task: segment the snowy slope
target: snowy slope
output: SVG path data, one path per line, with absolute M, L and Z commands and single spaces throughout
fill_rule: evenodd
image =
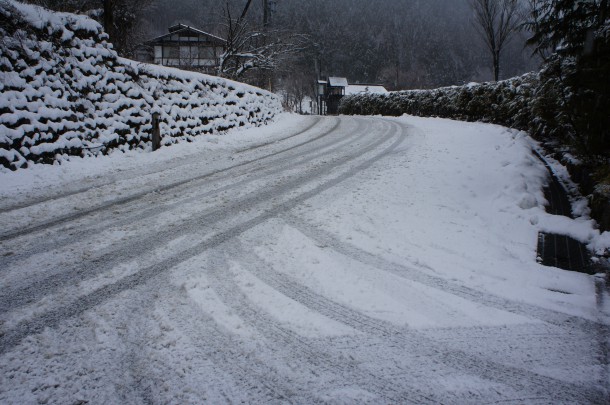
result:
M 141 64 L 118 57 L 99 24 L 87 17 L 64 13 L 57 13 L 11 0 L 3 0 L 0 4 L 0 161 L 0 167 L 14 169 L 27 166 L 31 162 L 53 163 L 70 155 L 81 156 L 108 152 L 113 149 L 150 148 L 151 114 L 157 110 L 161 115 L 162 144 L 167 145 L 203 134 L 218 133 L 234 127 L 260 125 L 269 121 L 281 108 L 279 99 L 274 95 L 258 88 L 205 75 L 152 65 Z

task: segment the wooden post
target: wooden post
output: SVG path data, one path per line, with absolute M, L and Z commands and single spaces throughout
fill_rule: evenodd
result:
M 152 114 L 152 150 L 154 151 L 160 148 L 161 141 L 160 130 L 160 115 L 157 111 Z

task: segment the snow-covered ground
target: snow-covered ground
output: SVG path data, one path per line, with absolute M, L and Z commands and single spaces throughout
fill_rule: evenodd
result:
M 270 403 L 608 403 L 610 382 L 608 362 L 610 299 L 601 278 L 540 266 L 536 261 L 537 234 L 539 230 L 568 232 L 598 250 L 609 246 L 607 234 L 601 235 L 586 218 L 567 220 L 545 214 L 542 188 L 547 176 L 543 164 L 531 154 L 532 141 L 522 133 L 497 126 L 422 118 L 282 116 L 271 126 L 202 137 L 152 153 L 135 151 L 0 174 L 0 403 Z

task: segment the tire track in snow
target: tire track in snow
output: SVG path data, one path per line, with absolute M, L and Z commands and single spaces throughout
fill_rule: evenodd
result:
M 295 155 L 293 159 L 289 160 L 290 156 L 283 157 L 277 162 L 268 162 L 262 163 L 258 161 L 252 163 L 257 165 L 252 168 L 244 167 L 240 173 L 225 172 L 220 175 L 202 179 L 193 184 L 189 183 L 181 186 L 186 189 L 187 195 L 178 197 L 161 193 L 150 192 L 145 196 L 130 203 L 124 213 L 118 218 L 106 217 L 107 213 L 97 213 L 97 217 L 91 215 L 89 219 L 91 223 L 87 228 L 81 224 L 66 224 L 71 227 L 51 239 L 41 238 L 35 241 L 37 245 L 21 251 L 7 257 L 0 258 L 5 268 L 16 262 L 21 262 L 31 256 L 44 252 L 48 249 L 58 249 L 81 241 L 90 235 L 102 232 L 118 225 L 122 226 L 153 217 L 163 212 L 203 198 L 212 197 L 220 193 L 236 189 L 264 176 L 269 176 L 280 173 L 289 167 L 310 162 L 319 157 L 337 150 L 347 143 L 356 142 L 365 135 L 371 123 L 365 123 L 365 129 L 362 128 L 362 121 L 356 130 L 361 134 L 354 139 L 344 138 L 338 138 L 317 146 L 305 152 L 291 150 Z M 210 190 L 215 184 L 230 179 L 230 184 Z M 254 179 L 248 178 L 261 171 L 262 175 Z M 152 195 L 155 199 L 153 208 L 149 200 Z M 234 181 L 240 177 L 246 177 L 243 181 Z M 206 191 L 200 191 L 200 186 L 206 186 Z M 108 211 L 116 208 L 112 206 L 103 211 Z M 174 192 L 185 190 L 174 190 Z
M 134 312 L 123 311 L 143 323 L 141 328 L 134 327 L 132 334 L 122 339 L 131 348 L 133 353 L 127 361 L 124 367 L 130 369 L 136 380 L 142 381 L 144 386 L 135 391 L 150 395 L 150 385 L 174 383 L 167 375 L 175 372 L 174 368 L 186 366 L 197 371 L 198 366 L 197 362 L 203 362 L 203 369 L 214 369 L 214 381 L 210 381 L 214 388 L 222 393 L 226 388 L 230 391 L 224 399 L 250 402 L 257 401 L 286 401 L 295 396 L 294 391 L 279 372 L 261 362 L 253 362 L 251 356 L 259 353 L 244 352 L 244 345 L 234 336 L 222 330 L 209 316 L 205 316 L 189 299 L 183 288 L 173 286 L 168 274 L 163 274 L 150 283 L 140 287 L 137 296 L 127 302 L 134 307 Z M 317 403 L 307 392 L 301 392 L 296 403 Z M 160 339 L 174 339 L 178 339 L 177 348 L 172 346 L 166 347 L 159 343 Z M 149 355 L 153 355 L 161 361 L 161 368 L 151 369 Z M 159 337 L 158 332 L 178 327 L 179 333 L 172 330 L 168 336 Z M 187 355 L 190 359 L 187 364 L 181 365 L 182 359 L 173 356 Z M 151 397 L 159 402 L 167 400 L 156 395 Z M 152 353 L 147 353 L 146 348 L 154 346 Z M 191 382 L 183 382 L 188 390 Z M 140 305 L 132 305 L 135 300 L 140 301 Z M 153 309 L 149 302 L 156 302 Z M 207 398 L 214 403 L 215 398 Z M 147 401 L 144 395 L 146 404 L 155 401 Z M 226 382 L 225 376 L 231 377 Z M 208 362 L 214 363 L 211 368 Z M 163 361 L 167 357 L 171 361 Z
M 283 202 L 271 206 L 252 218 L 214 234 L 202 242 L 177 254 L 138 271 L 110 284 L 105 285 L 87 295 L 78 297 L 70 303 L 23 321 L 11 329 L 3 332 L 0 337 L 0 354 L 6 353 L 28 336 L 39 333 L 47 327 L 56 327 L 65 319 L 71 318 L 97 306 L 122 293 L 145 283 L 181 263 L 229 240 L 252 228 L 293 208 L 313 197 L 337 185 L 363 171 L 398 147 L 406 139 L 396 125 L 397 133 L 391 133 L 372 144 L 364 150 L 360 150 L 358 155 L 345 157 L 300 176 L 289 182 L 250 197 L 245 201 L 251 205 L 265 203 L 280 195 L 285 195 L 316 180 L 331 170 L 335 170 L 378 148 L 396 136 L 396 140 L 376 154 L 335 177 Z M 207 219 L 224 220 L 233 215 L 224 208 L 217 213 L 215 219 L 208 214 L 193 221 L 192 225 L 197 227 L 204 226 Z M 124 261 L 126 257 L 118 257 L 117 262 Z M 126 250 L 133 251 L 135 246 L 129 246 Z M 177 230 L 171 230 L 167 233 L 179 232 Z M 95 263 L 91 270 L 95 271 Z M 154 239 L 159 237 L 155 234 Z
M 170 240 L 174 231 L 157 232 L 154 236 L 143 239 L 137 235 L 121 242 L 124 246 L 118 249 L 111 246 L 103 251 L 99 255 L 88 260 L 93 266 L 84 267 L 79 262 L 62 269 L 60 273 L 44 274 L 42 278 L 29 277 L 22 280 L 27 286 L 8 286 L 0 290 L 0 313 L 5 312 L 31 302 L 36 302 L 42 297 L 64 286 L 89 279 L 118 265 L 127 258 L 132 259 L 140 254 L 141 249 L 132 249 L 132 246 L 153 246 L 156 240 Z M 284 171 L 288 166 L 293 167 L 297 164 L 307 164 L 316 159 L 335 152 L 343 147 L 345 143 L 353 143 L 354 139 L 347 138 L 343 140 L 339 138 L 337 141 L 312 149 L 313 155 L 308 157 L 308 153 L 300 154 L 298 158 L 292 159 L 285 164 L 267 170 L 266 176 L 273 176 Z M 220 208 L 213 207 L 211 211 L 202 213 L 198 219 L 192 217 L 185 221 L 185 226 L 194 221 L 205 224 L 209 226 L 225 220 L 222 215 L 226 211 L 237 210 L 241 206 L 249 204 L 236 199 L 232 206 Z M 237 190 L 252 180 L 246 179 L 240 182 L 232 183 L 225 187 L 202 194 L 197 194 L 189 199 L 195 200 L 229 190 Z M 52 246 L 59 245 L 64 245 L 84 239 L 88 234 L 84 232 L 70 235 L 68 242 L 64 241 L 57 242 L 56 239 L 42 241 L 48 243 Z M 137 212 L 135 220 L 146 219 L 163 211 L 167 207 L 156 207 L 146 212 Z M 123 224 L 133 222 L 120 217 L 116 222 Z M 7 262 L 22 259 L 22 254 L 15 258 L 11 256 Z M 181 207 L 185 201 L 178 201 L 173 204 Z M 108 223 L 101 223 L 101 228 L 108 228 Z M 369 144 L 364 144 L 362 148 L 367 149 Z M 376 144 L 379 140 L 374 140 L 370 144 Z M 28 255 L 39 253 L 29 251 Z M 367 131 L 369 127 L 365 126 L 363 131 Z M 358 135 L 355 139 L 359 139 L 362 135 Z M 57 254 L 61 258 L 61 251 Z
M 235 151 L 239 154 L 251 151 L 274 144 L 282 142 L 300 135 L 306 132 L 312 128 L 321 121 L 321 117 L 315 117 L 314 122 L 306 128 L 296 133 L 283 138 L 278 139 L 267 142 L 242 149 Z
M 343 241 L 323 230 L 310 224 L 294 215 L 287 213 L 281 217 L 288 224 L 321 246 L 328 247 L 342 255 L 385 272 L 389 272 L 402 278 L 444 291 L 473 302 L 504 311 L 540 320 L 554 325 L 563 326 L 570 324 L 582 329 L 588 329 L 593 330 L 600 327 L 609 330 L 603 322 L 598 322 L 525 303 L 511 300 L 480 290 L 476 290 L 440 277 L 428 274 L 417 269 L 384 259 Z
M 426 359 L 430 361 L 437 359 L 445 365 L 472 375 L 501 384 L 507 385 L 517 390 L 525 388 L 528 393 L 535 392 L 537 396 L 542 396 L 549 400 L 557 399 L 563 401 L 578 403 L 585 401 L 591 403 L 603 403 L 608 400 L 607 393 L 601 390 L 570 383 L 538 374 L 529 370 L 478 357 L 460 350 L 452 349 L 430 339 L 420 332 L 406 328 L 400 328 L 390 323 L 370 317 L 362 313 L 347 307 L 315 292 L 284 274 L 278 272 L 253 253 L 233 248 L 231 257 L 240 258 L 246 262 L 243 267 L 249 270 L 259 279 L 282 294 L 316 312 L 370 335 L 380 336 L 390 346 L 394 346 L 406 351 L 424 350 Z
M 322 377 L 333 380 L 332 386 L 356 386 L 369 392 L 389 403 L 401 403 L 436 404 L 440 402 L 438 398 L 434 398 L 418 389 L 404 384 L 398 386 L 387 381 L 382 377 L 360 368 L 355 361 L 342 358 L 329 351 L 327 346 L 314 341 L 309 341 L 291 330 L 264 312 L 259 310 L 249 300 L 226 271 L 218 272 L 219 268 L 228 269 L 227 255 L 234 259 L 236 251 L 227 250 L 229 242 L 217 247 L 224 249 L 220 254 L 216 248 L 213 253 L 215 261 L 209 265 L 206 274 L 212 288 L 226 305 L 232 308 L 239 317 L 265 336 L 274 346 L 274 350 L 279 350 L 278 343 L 282 345 L 280 357 L 286 362 L 285 356 L 289 356 L 291 364 L 298 364 L 299 368 L 318 374 L 322 371 L 327 374 Z
M 164 172 L 169 169 L 165 165 L 169 162 L 163 162 L 163 165 L 154 165 L 152 170 L 147 170 L 150 166 L 143 170 L 138 168 L 132 170 L 128 173 L 123 173 L 119 176 L 113 176 L 113 180 L 79 188 L 71 191 L 63 192 L 58 194 L 35 199 L 21 203 L 4 207 L 0 207 L 0 214 L 21 209 L 48 202 L 53 201 L 83 193 L 96 189 L 108 186 L 127 179 L 134 179 L 138 177 Z M 316 117 L 310 125 L 303 129 L 295 133 L 282 138 L 237 151 L 237 153 L 242 153 L 247 151 L 251 151 L 273 144 L 283 142 L 303 134 L 307 132 L 321 121 L 321 117 Z M 171 170 L 194 164 L 191 160 L 197 155 L 188 156 L 186 161 L 182 160 L 170 168 Z
M 241 343 L 234 337 L 221 332 L 217 327 L 213 328 L 209 324 L 215 324 L 213 320 L 206 318 L 190 303 L 184 299 L 179 301 L 167 294 L 168 304 L 174 303 L 177 316 L 171 319 L 190 340 L 194 346 L 202 346 L 211 347 L 211 359 L 215 365 L 226 373 L 233 376 L 243 387 L 244 394 L 251 395 L 256 389 L 262 398 L 251 398 L 252 401 L 281 401 L 291 403 L 315 403 L 320 402 L 308 392 L 304 390 L 297 391 L 286 383 L 286 376 L 279 371 L 261 361 L 254 361 L 243 353 L 239 351 Z M 257 359 L 263 356 L 258 352 L 261 347 L 257 347 L 256 352 Z
M 337 119 L 333 127 L 319 135 L 293 146 L 269 154 L 261 157 L 245 161 L 232 166 L 192 177 L 175 182 L 159 187 L 155 187 L 134 193 L 128 196 L 112 200 L 94 207 L 87 209 L 79 210 L 79 212 L 60 216 L 52 220 L 30 226 L 22 227 L 18 230 L 14 230 L 0 234 L 0 242 L 6 241 L 37 232 L 59 225 L 66 222 L 82 218 L 95 213 L 112 209 L 142 198 L 154 192 L 166 192 L 196 181 L 200 181 L 228 171 L 246 166 L 255 162 L 259 162 L 306 145 L 324 137 L 330 134 L 337 129 L 341 121 Z

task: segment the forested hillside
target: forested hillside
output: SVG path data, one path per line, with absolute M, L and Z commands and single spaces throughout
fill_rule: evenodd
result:
M 304 34 L 307 40 L 292 57 L 284 61 L 273 73 L 276 88 L 288 88 L 301 85 L 311 89 L 317 65 L 323 76 L 331 75 L 348 77 L 351 82 L 382 83 L 389 89 L 430 88 L 493 79 L 491 57 L 477 30 L 474 13 L 469 0 L 332 0 L 267 0 L 270 7 L 267 23 L 273 35 Z M 227 6 L 234 20 L 241 15 L 248 0 L 116 0 L 116 21 L 125 22 L 121 27 L 125 36 L 112 42 L 120 44 L 119 51 L 124 56 L 132 56 L 133 47 L 142 41 L 166 33 L 169 26 L 178 23 L 184 23 L 227 38 Z M 518 33 L 506 46 L 502 53 L 501 78 L 508 78 L 538 69 L 539 60 L 529 49 L 525 49 L 526 33 Z M 61 8 L 89 12 L 103 20 L 102 0 L 28 0 L 33 2 Z M 252 0 L 246 16 L 248 29 L 260 29 L 264 22 L 263 0 Z
M 376 1 L 360 0 L 277 0 L 271 25 L 280 28 L 287 28 L 310 36 L 311 46 L 296 62 L 298 74 L 313 73 L 315 59 L 319 58 L 323 75 L 345 76 L 354 82 L 380 82 L 390 89 L 429 88 L 492 79 L 490 59 L 474 25 L 473 11 L 468 0 L 380 0 Z M 155 6 L 150 9 L 147 28 L 161 34 L 169 24 L 177 21 L 208 27 L 222 34 L 222 1 L 206 0 L 157 0 Z M 507 47 L 503 55 L 502 78 L 507 78 L 537 69 L 538 58 L 531 58 L 531 51 L 524 49 L 526 34 L 519 34 Z M 262 20 L 259 1 L 253 1 L 251 14 L 254 21 Z M 231 1 L 237 10 L 246 1 Z

